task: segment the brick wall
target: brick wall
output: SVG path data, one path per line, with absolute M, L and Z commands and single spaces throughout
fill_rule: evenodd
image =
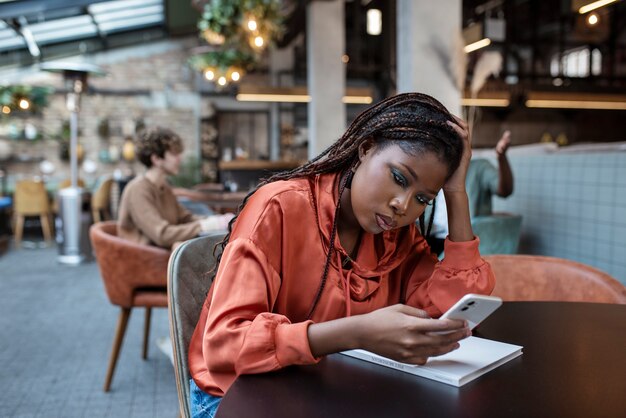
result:
M 98 166 L 96 174 L 87 175 L 81 171 L 81 177 L 95 177 L 112 172 L 116 169 L 128 169 L 131 165 L 123 161 L 116 163 L 104 163 L 99 160 L 99 153 L 113 145 L 121 150 L 124 140 L 123 134 L 131 130 L 135 120 L 142 118 L 147 127 L 159 125 L 173 130 L 179 134 L 184 142 L 186 157 L 197 155 L 199 130 L 200 96 L 194 92 L 194 74 L 186 64 L 189 48 L 195 45 L 195 37 L 163 42 L 99 54 L 87 59 L 103 68 L 108 74 L 104 77 L 90 77 L 89 84 L 95 94 L 83 95 L 79 117 L 80 141 L 85 151 L 85 158 L 96 162 Z M 69 177 L 69 163 L 59 160 L 59 142 L 53 138 L 58 135 L 65 120 L 69 120 L 69 114 L 65 106 L 64 94 L 57 93 L 50 96 L 50 102 L 40 115 L 15 118 L 3 121 L 3 125 L 13 124 L 22 129 L 25 123 L 32 123 L 43 135 L 43 139 L 32 142 L 25 140 L 11 141 L 15 155 L 35 157 L 34 163 L 15 162 L 8 165 L 9 174 L 27 176 L 39 173 L 38 161 L 43 157 L 57 166 L 53 176 L 59 178 Z M 55 74 L 39 73 L 35 76 L 26 74 L 21 82 L 25 84 L 49 85 L 57 88 L 63 88 L 62 76 Z M 109 119 L 110 137 L 105 139 L 98 136 L 98 125 L 103 118 Z M 143 170 L 141 164 L 135 163 L 131 166 L 137 173 Z

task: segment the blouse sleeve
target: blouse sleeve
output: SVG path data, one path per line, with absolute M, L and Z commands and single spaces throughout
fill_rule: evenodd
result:
M 474 293 L 487 295 L 491 294 L 495 285 L 495 278 L 490 265 L 481 258 L 479 252 L 479 240 L 476 236 L 475 240 L 463 242 L 455 242 L 445 239 L 445 258 L 440 262 L 431 254 L 430 250 L 423 240 L 418 243 L 416 250 L 417 256 L 412 266 L 412 271 L 407 272 L 410 276 L 406 288 L 406 304 L 425 310 L 432 317 L 438 317 L 449 308 L 465 294 Z
M 220 387 L 229 387 L 235 375 L 266 372 L 294 364 L 311 364 L 318 361 L 311 353 L 308 341 L 307 330 L 312 321 L 308 321 L 292 324 L 287 317 L 271 312 L 281 284 L 280 278 L 263 252 L 248 238 L 239 238 L 229 243 L 224 252 L 214 286 L 203 337 L 203 352 L 211 354 L 204 356 L 208 369 Z

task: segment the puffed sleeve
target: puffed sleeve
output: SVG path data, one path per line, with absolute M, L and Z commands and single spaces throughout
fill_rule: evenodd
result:
M 281 279 L 269 261 L 267 255 L 251 240 L 244 238 L 238 238 L 228 244 L 221 260 L 217 278 L 214 284 L 202 342 L 206 365 L 216 383 L 224 390 L 230 386 L 238 375 L 271 371 L 295 364 L 310 364 L 320 361 L 311 354 L 308 339 L 308 327 L 313 321 L 293 323 L 283 315 L 271 313 L 281 285 Z
M 481 258 L 479 252 L 479 238 L 464 242 L 455 242 L 445 239 L 445 258 L 440 262 L 431 254 L 430 250 L 423 239 L 416 244 L 416 256 L 411 265 L 411 270 L 406 273 L 411 275 L 405 288 L 406 304 L 425 310 L 432 317 L 438 317 L 449 308 L 465 294 L 474 293 L 487 295 L 491 294 L 495 285 L 495 278 L 490 265 Z

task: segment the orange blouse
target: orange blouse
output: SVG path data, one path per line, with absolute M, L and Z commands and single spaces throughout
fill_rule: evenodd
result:
M 225 249 L 216 277 L 203 308 L 189 347 L 189 367 L 194 380 L 202 390 L 215 396 L 223 396 L 238 375 L 266 372 L 295 364 L 311 364 L 320 361 L 311 354 L 306 328 L 312 323 L 331 320 L 350 315 L 362 314 L 400 302 L 425 310 L 433 317 L 439 316 L 466 293 L 490 294 L 496 282 L 490 266 L 480 258 L 477 238 L 468 242 L 445 242 L 445 260 L 439 262 L 430 252 L 425 240 L 414 225 L 377 234 L 363 233 L 357 257 L 347 268 L 341 268 L 341 260 L 348 257 L 337 236 L 325 287 L 311 319 L 305 319 L 317 292 L 326 258 L 338 192 L 339 175 L 326 174 L 313 177 L 275 182 L 262 187 L 251 197 L 235 224 L 229 243 Z

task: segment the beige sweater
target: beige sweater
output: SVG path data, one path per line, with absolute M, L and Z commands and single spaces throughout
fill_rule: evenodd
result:
M 170 187 L 166 185 L 157 186 L 142 175 L 134 179 L 125 187 L 121 198 L 118 221 L 119 228 L 118 233 L 120 237 L 142 244 L 153 245 L 170 249 L 174 243 L 190 239 L 198 235 L 200 231 L 199 219 L 179 204 Z

